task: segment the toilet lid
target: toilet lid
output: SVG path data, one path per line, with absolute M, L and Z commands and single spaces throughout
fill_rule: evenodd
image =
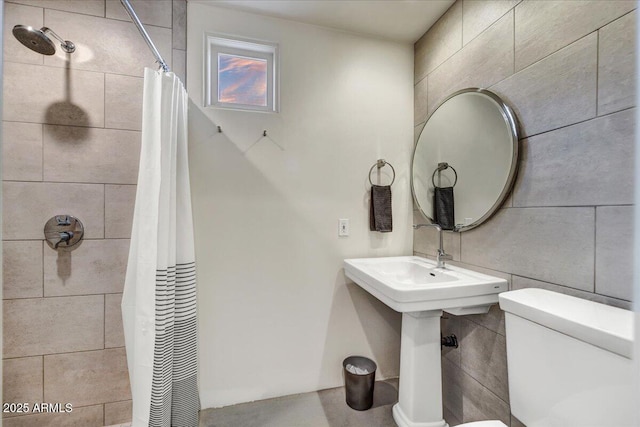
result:
M 460 427 L 507 427 L 505 424 L 498 420 L 488 420 L 486 421 L 482 421 L 466 423 L 457 426 Z

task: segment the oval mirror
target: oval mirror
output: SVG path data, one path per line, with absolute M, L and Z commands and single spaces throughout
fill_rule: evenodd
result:
M 454 93 L 441 103 L 428 119 L 415 146 L 412 163 L 412 190 L 415 202 L 424 216 L 432 222 L 441 224 L 444 229 L 463 231 L 476 227 L 489 218 L 501 205 L 507 197 L 515 179 L 518 156 L 518 130 L 513 112 L 497 95 L 485 89 L 469 88 Z

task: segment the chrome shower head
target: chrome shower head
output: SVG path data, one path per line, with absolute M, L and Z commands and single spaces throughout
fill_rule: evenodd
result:
M 14 36 L 25 46 L 38 53 L 46 55 L 53 55 L 55 52 L 55 43 L 48 37 L 51 35 L 61 43 L 61 48 L 68 53 L 72 53 L 75 51 L 75 47 L 74 43 L 62 39 L 57 34 L 47 27 L 43 27 L 40 29 L 36 29 L 30 26 L 20 25 L 15 25 L 12 31 Z

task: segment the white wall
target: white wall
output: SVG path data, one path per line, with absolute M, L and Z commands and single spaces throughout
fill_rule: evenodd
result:
M 341 362 L 345 356 L 357 354 L 371 357 L 379 364 L 378 378 L 398 376 L 400 317 L 345 278 L 341 262 L 345 258 L 412 254 L 412 244 L 409 166 L 413 140 L 413 47 L 300 23 L 188 2 L 188 90 L 190 94 L 190 155 L 198 269 L 201 367 L 200 382 L 202 405 L 207 408 L 342 385 Z M 280 44 L 281 64 L 280 114 L 226 111 L 202 107 L 202 81 L 203 33 L 209 31 L 276 42 Z M 368 170 L 379 157 L 394 164 L 397 175 L 393 190 L 394 232 L 383 234 L 368 231 Z M 337 237 L 338 218 L 350 218 L 352 234 L 347 239 Z M 265 128 L 272 141 L 264 139 L 247 149 L 260 138 Z M 217 124 L 223 128 L 223 134 L 216 133 Z

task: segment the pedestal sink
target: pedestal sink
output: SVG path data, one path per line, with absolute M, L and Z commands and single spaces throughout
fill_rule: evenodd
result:
M 448 265 L 444 268 L 436 268 L 436 262 L 417 256 L 350 259 L 344 260 L 345 275 L 357 284 L 394 310 L 402 313 L 401 351 L 399 390 L 399 401 L 393 408 L 393 417 L 399 427 L 448 427 L 442 416 L 442 397 L 440 319 L 443 311 L 458 315 L 486 313 L 492 305 L 498 302 L 498 294 L 509 289 L 506 280 Z

